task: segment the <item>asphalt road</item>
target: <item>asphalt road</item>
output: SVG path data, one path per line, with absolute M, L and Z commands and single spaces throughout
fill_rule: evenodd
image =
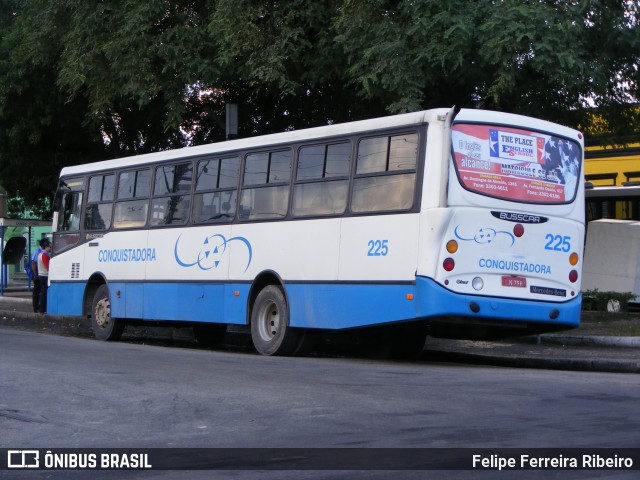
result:
M 634 375 L 551 371 L 465 366 L 424 362 L 387 362 L 345 358 L 305 358 L 263 357 L 253 354 L 103 342 L 82 338 L 64 337 L 0 328 L 0 448 L 218 447 L 299 448 L 459 447 L 476 448 L 499 447 L 637 447 L 640 443 L 640 421 L 636 411 L 640 400 L 639 379 Z M 297 472 L 271 472 L 269 478 L 389 478 L 381 473 L 366 472 L 360 477 L 327 472 L 315 477 Z M 217 471 L 215 476 L 190 471 L 188 475 L 155 472 L 147 478 L 222 478 Z M 563 473 L 556 478 L 605 478 L 577 472 L 546 472 L 546 476 Z M 444 478 L 480 478 L 480 472 L 448 472 Z M 251 472 L 228 472 L 224 478 L 267 478 Z M 406 473 L 396 478 L 427 478 L 422 471 L 412 477 Z M 610 478 L 634 478 L 625 472 Z

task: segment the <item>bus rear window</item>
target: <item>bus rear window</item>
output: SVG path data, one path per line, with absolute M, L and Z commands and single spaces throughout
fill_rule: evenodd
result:
M 582 153 L 580 145 L 574 141 L 544 133 L 502 126 L 459 123 L 452 127 L 452 153 L 457 176 L 462 186 L 472 192 L 505 200 L 528 203 L 545 204 L 555 204 L 570 203 L 575 199 L 582 160 Z

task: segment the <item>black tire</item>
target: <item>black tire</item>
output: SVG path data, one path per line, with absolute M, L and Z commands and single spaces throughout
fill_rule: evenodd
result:
M 274 285 L 269 285 L 259 292 L 251 311 L 251 338 L 257 352 L 263 355 L 291 355 L 297 350 L 300 343 L 300 332 L 289 326 L 289 310 L 282 290 Z
M 194 336 L 198 343 L 208 348 L 219 348 L 224 342 L 226 334 L 227 326 L 223 324 L 204 324 L 202 325 L 197 325 L 193 326 Z
M 92 306 L 91 317 L 92 327 L 95 337 L 100 340 L 107 341 L 114 341 L 120 338 L 124 329 L 124 321 L 120 319 L 115 319 L 111 317 L 110 300 L 109 288 L 105 284 L 99 286 L 94 295 Z

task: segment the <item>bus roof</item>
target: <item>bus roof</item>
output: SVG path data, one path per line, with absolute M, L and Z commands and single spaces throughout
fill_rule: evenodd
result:
M 231 152 L 244 149 L 276 145 L 300 141 L 306 141 L 320 138 L 358 133 L 364 131 L 398 127 L 419 125 L 434 120 L 440 115 L 445 115 L 451 110 L 447 109 L 435 109 L 431 110 L 358 121 L 272 134 L 214 143 L 198 146 L 167 150 L 145 154 L 136 155 L 63 168 L 61 172 L 61 176 L 81 174 L 88 172 L 121 168 L 129 166 L 135 166 L 164 161 L 225 152 Z
M 60 175 L 65 176 L 78 175 L 91 172 L 139 166 L 158 162 L 238 151 L 244 149 L 257 148 L 317 139 L 406 126 L 414 126 L 445 119 L 443 118 L 454 109 L 441 108 L 436 109 L 331 125 L 220 142 L 203 145 L 130 156 L 63 168 Z M 549 122 L 513 114 L 481 110 L 462 109 L 456 118 L 466 121 L 498 122 L 503 123 L 507 121 L 517 125 L 523 125 L 542 130 L 546 130 L 576 138 L 580 132 Z

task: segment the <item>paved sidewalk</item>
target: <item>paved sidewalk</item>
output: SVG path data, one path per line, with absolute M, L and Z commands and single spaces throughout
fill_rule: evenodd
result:
M 600 335 L 581 335 L 579 329 L 564 333 L 548 334 L 498 341 L 477 341 L 428 338 L 423 358 L 427 360 L 470 363 L 514 367 L 626 373 L 640 373 L 640 337 L 632 336 Z M 8 291 L 0 299 L 0 327 L 5 326 L 62 335 L 93 337 L 89 320 L 78 317 L 61 317 L 36 314 L 31 311 L 30 293 L 26 291 Z M 141 335 L 151 338 L 194 343 L 189 329 L 137 327 L 133 332 L 127 327 L 131 334 L 129 338 Z M 585 315 L 591 322 L 594 315 Z

